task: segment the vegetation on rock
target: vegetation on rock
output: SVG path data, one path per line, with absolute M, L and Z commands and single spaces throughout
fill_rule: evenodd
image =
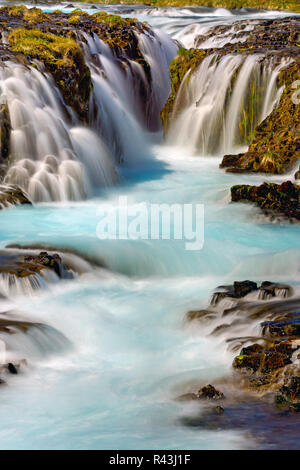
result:
M 299 77 L 300 71 L 300 61 L 296 61 L 281 71 L 279 77 L 279 82 L 281 86 L 285 86 L 278 105 L 255 130 L 254 139 L 246 153 L 237 155 L 225 156 L 220 167 L 227 167 L 227 171 L 234 171 L 238 170 L 255 172 L 282 173 L 289 169 L 300 156 L 300 105 L 292 98 L 295 91 L 294 84 Z
M 252 202 L 259 206 L 263 210 L 273 213 L 282 214 L 290 218 L 300 220 L 300 186 L 288 181 L 280 185 L 273 183 L 265 183 L 259 186 L 243 185 L 236 185 L 231 188 L 231 198 L 233 202 Z
M 13 52 L 21 53 L 27 57 L 38 59 L 44 63 L 46 68 L 53 76 L 57 85 L 61 90 L 67 104 L 73 107 L 81 118 L 86 119 L 88 108 L 88 103 L 91 87 L 90 71 L 86 65 L 84 59 L 81 49 L 74 39 L 50 33 L 46 33 L 36 29 L 17 28 L 10 32 L 8 38 L 10 47 Z

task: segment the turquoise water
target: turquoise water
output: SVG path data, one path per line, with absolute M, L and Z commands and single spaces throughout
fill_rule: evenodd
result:
M 45 356 L 24 342 L 24 356 L 30 360 L 23 373 L 9 378 L 9 386 L 1 388 L 0 428 L 0 447 L 4 449 L 219 449 L 245 448 L 254 445 L 254 439 L 240 431 L 210 431 L 182 427 L 180 417 L 198 413 L 200 405 L 176 403 L 172 400 L 184 391 L 216 380 L 230 373 L 233 355 L 222 340 L 206 335 L 204 330 L 187 328 L 184 322 L 185 313 L 190 309 L 205 308 L 215 286 L 249 278 L 254 281 L 272 280 L 297 285 L 300 280 L 300 263 L 299 226 L 287 223 L 275 224 L 262 217 L 260 211 L 250 205 L 230 204 L 230 186 L 240 183 L 259 184 L 266 179 L 261 175 L 231 175 L 219 169 L 220 158 L 190 156 L 184 148 L 152 146 L 152 157 L 137 168 L 119 168 L 121 183 L 117 186 L 97 192 L 87 201 L 73 203 L 39 204 L 33 207 L 17 207 L 0 212 L 0 248 L 12 243 L 42 245 L 71 249 L 103 264 L 106 269 L 96 268 L 72 280 L 49 285 L 34 296 L 15 296 L 0 307 L 20 310 L 23 317 L 45 323 L 57 329 L 71 342 L 71 347 Z M 204 204 L 204 247 L 198 251 L 187 251 L 183 240 L 99 240 L 96 232 L 99 219 L 97 212 L 103 204 L 110 203 L 117 209 L 119 196 L 128 196 L 129 206 L 137 203 Z M 190 11 L 167 10 L 154 16 L 135 9 L 138 17 L 175 36 L 189 24 L 235 20 L 236 16 L 226 10 Z M 239 18 L 285 16 L 284 12 L 238 12 Z M 279 182 L 281 178 L 271 177 L 267 179 Z
M 143 175 L 129 170 L 123 174 L 125 182 L 118 187 L 106 190 L 88 202 L 16 208 L 0 212 L 1 247 L 9 243 L 35 243 L 72 248 L 104 262 L 113 272 L 94 270 L 74 280 L 60 283 L 33 297 L 14 297 L 12 304 L 30 318 L 38 319 L 55 327 L 72 342 L 72 350 L 45 358 L 35 357 L 26 373 L 13 379 L 11 385 L 2 390 L 0 443 L 2 448 L 122 448 L 210 449 L 248 447 L 249 441 L 238 431 L 215 432 L 183 428 L 178 421 L 183 414 L 197 412 L 190 406 L 171 401 L 191 379 L 200 385 L 229 373 L 232 356 L 222 342 L 185 328 L 183 322 L 184 315 L 188 309 L 206 306 L 211 292 L 218 284 L 238 279 L 299 281 L 299 227 L 295 225 L 274 225 L 258 219 L 258 211 L 250 206 L 228 203 L 229 187 L 236 182 L 260 182 L 262 177 L 231 175 L 218 170 L 218 158 L 191 158 L 178 150 L 155 147 L 153 163 Z M 106 201 L 114 202 L 119 195 L 127 195 L 130 202 L 196 202 L 205 204 L 205 242 L 202 251 L 187 252 L 182 241 L 117 240 L 101 241 L 96 236 L 97 208 Z

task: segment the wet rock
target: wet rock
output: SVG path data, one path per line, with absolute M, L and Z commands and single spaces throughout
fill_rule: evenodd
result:
M 266 281 L 264 281 L 261 285 L 259 289 L 260 290 L 259 297 L 259 298 L 264 300 L 268 299 L 272 297 L 279 297 L 286 298 L 292 295 L 293 291 L 293 289 L 288 285 L 277 283 Z
M 44 269 L 54 271 L 59 278 L 71 278 L 74 276 L 57 253 L 50 254 L 45 251 L 35 254 L 34 253 L 26 255 L 15 253 L 10 253 L 9 250 L 0 252 L 0 273 L 14 275 L 19 278 L 22 278 L 40 273 Z
M 219 414 L 223 414 L 225 411 L 223 407 L 219 406 L 218 405 L 215 409 L 216 413 Z
M 255 204 L 266 212 L 279 213 L 291 219 L 300 220 L 300 186 L 293 184 L 290 180 L 279 185 L 274 183 L 264 183 L 260 186 L 240 185 L 233 186 L 231 189 L 231 200 L 234 202 L 251 202 Z
M 199 399 L 204 399 L 217 400 L 225 398 L 223 393 L 218 390 L 213 386 L 210 384 L 207 385 L 203 387 L 198 391 L 198 395 L 197 395 Z
M 5 102 L 1 103 L 0 101 L 0 163 L 2 160 L 4 161 L 8 158 L 10 150 L 10 136 L 11 126 L 9 112 L 7 104 Z
M 257 284 L 254 282 L 250 281 L 246 280 L 248 281 L 237 282 L 239 281 L 234 282 L 234 296 L 238 298 L 244 297 L 244 296 L 253 291 L 257 290 Z
M 272 321 L 262 322 L 263 333 L 264 335 L 268 334 L 272 337 L 283 337 L 300 336 L 300 319 L 288 319 L 290 320 Z
M 19 187 L 11 185 L 0 185 L 0 209 L 7 208 L 16 205 L 29 205 L 33 204 L 31 202 L 25 193 Z
M 14 364 L 10 362 L 9 364 L 8 362 L 7 368 L 10 373 L 16 375 L 14 374 L 18 374 L 18 372 L 17 368 Z
M 300 376 L 292 376 L 286 383 L 286 384 L 281 387 L 280 391 L 283 397 L 289 402 L 300 401 Z
M 189 311 L 186 315 L 187 320 L 191 321 L 195 320 L 199 320 L 205 318 L 211 318 L 214 314 L 215 313 L 211 310 L 197 310 L 193 311 Z

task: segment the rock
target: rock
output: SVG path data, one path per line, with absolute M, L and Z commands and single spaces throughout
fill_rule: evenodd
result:
M 283 337 L 300 336 L 300 319 L 288 319 L 290 320 L 272 321 L 267 321 L 262 323 L 263 331 L 264 335 L 268 334 L 272 337 Z
M 11 125 L 8 107 L 6 103 L 5 102 L 1 103 L 0 101 L 0 161 L 4 161 L 8 158 L 10 150 L 10 137 Z
M 16 366 L 12 363 L 8 363 L 7 367 L 8 371 L 12 374 L 18 374 L 18 371 Z
M 59 278 L 72 278 L 73 274 L 65 264 L 58 253 L 49 254 L 48 252 L 44 251 L 37 254 L 22 254 L 3 250 L 0 253 L 0 273 L 11 274 L 19 278 L 22 278 L 40 273 L 44 269 L 54 271 Z
M 300 178 L 300 167 L 299 169 L 295 174 L 294 176 L 295 180 L 299 180 Z
M 228 167 L 226 171 L 235 172 L 238 170 L 250 172 L 262 172 L 276 174 L 284 173 L 289 170 L 297 159 L 300 158 L 299 137 L 300 113 L 300 107 L 295 104 L 292 98 L 295 91 L 292 84 L 298 79 L 300 71 L 300 63 L 297 59 L 279 73 L 279 84 L 285 87 L 284 91 L 277 106 L 255 129 L 254 137 L 246 153 L 235 156 L 226 156 L 221 164 L 221 167 Z
M 300 186 L 294 184 L 290 181 L 286 181 L 280 185 L 273 183 L 264 183 L 260 186 L 238 185 L 231 187 L 231 200 L 234 202 L 252 202 L 265 211 L 281 214 L 291 219 L 300 220 Z
M 186 315 L 187 320 L 191 321 L 196 320 L 198 320 L 204 318 L 209 318 L 214 315 L 214 312 L 211 310 L 198 310 L 194 311 L 189 311 Z
M 277 297 L 286 298 L 292 295 L 293 291 L 293 289 L 288 285 L 277 283 L 266 281 L 264 281 L 261 285 L 259 289 L 260 290 L 259 297 L 261 299 L 265 300 L 273 297 Z
M 199 399 L 208 399 L 217 400 L 225 398 L 223 393 L 219 391 L 213 386 L 211 384 L 207 384 L 209 385 L 203 387 L 198 391 L 198 395 L 197 395 Z
M 286 384 L 281 387 L 280 391 L 282 395 L 287 401 L 291 402 L 300 401 L 300 377 L 298 376 L 293 376 L 287 380 Z
M 223 414 L 225 410 L 224 409 L 223 407 L 219 406 L 218 405 L 215 409 L 215 410 L 217 413 L 218 414 Z
M 274 343 L 273 345 L 264 348 L 258 343 L 242 349 L 240 355 L 236 356 L 233 362 L 233 367 L 237 370 L 254 373 L 258 371 L 262 374 L 267 374 L 275 370 L 282 368 L 287 365 L 292 363 L 291 358 L 294 351 L 292 343 L 283 341 L 285 342 Z
M 25 193 L 18 187 L 14 185 L 0 185 L 0 209 L 7 208 L 16 205 L 29 205 L 33 204 L 31 202 Z
M 257 290 L 257 284 L 254 282 L 250 281 L 246 280 L 248 281 L 236 282 L 238 281 L 234 282 L 234 296 L 238 298 L 244 297 L 244 296 L 253 291 Z

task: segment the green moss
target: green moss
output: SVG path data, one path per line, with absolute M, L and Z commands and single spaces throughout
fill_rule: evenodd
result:
M 43 23 L 44 22 L 49 21 L 49 16 L 43 13 L 41 9 L 33 7 L 34 8 L 27 8 L 23 5 L 19 5 L 21 6 L 4 7 L 0 8 L 0 12 L 2 11 L 6 13 L 10 16 L 15 17 L 21 19 L 25 21 L 29 24 Z
M 177 7 L 192 6 L 203 6 L 207 7 L 235 9 L 246 8 L 253 8 L 277 10 L 288 10 L 298 12 L 300 11 L 299 1 L 295 0 L 119 0 L 90 0 L 89 3 L 98 4 L 96 3 L 107 4 L 117 3 L 126 4 L 143 4 L 160 7 L 173 6 Z M 85 0 L 78 0 L 83 1 Z
M 101 23 L 109 25 L 111 27 L 119 28 L 123 27 L 127 25 L 131 25 L 139 21 L 135 18 L 124 18 L 120 16 L 111 14 L 107 14 L 106 12 L 97 12 L 92 15 L 93 20 L 98 23 Z
M 36 29 L 17 28 L 10 33 L 8 37 L 10 47 L 12 51 L 22 53 L 46 62 L 48 64 L 52 64 L 58 67 L 63 66 L 73 67 L 78 60 L 83 60 L 81 49 L 73 39 L 48 33 L 45 33 Z
M 87 120 L 89 95 L 92 87 L 89 68 L 86 66 L 80 46 L 71 38 L 43 32 L 36 29 L 17 28 L 10 33 L 8 37 L 10 47 L 12 51 L 24 54 L 26 57 L 35 58 L 44 63 L 46 68 L 53 76 L 56 83 L 61 90 L 67 104 L 73 108 L 83 120 Z
M 163 123 L 165 132 L 167 128 L 169 120 L 172 114 L 174 105 L 179 88 L 182 81 L 186 74 L 190 71 L 190 75 L 187 79 L 187 84 L 193 71 L 200 65 L 203 60 L 207 55 L 207 51 L 198 49 L 191 49 L 179 48 L 177 55 L 174 60 L 170 63 L 169 70 L 171 82 L 171 92 L 166 103 L 163 108 L 161 112 L 161 116 Z
M 247 171 L 273 173 L 278 174 L 283 173 L 291 167 L 300 156 L 300 106 L 292 99 L 296 89 L 292 87 L 294 82 L 299 79 L 300 73 L 300 61 L 296 61 L 281 71 L 279 75 L 279 85 L 285 86 L 278 105 L 256 129 L 253 136 L 253 140 L 247 152 L 238 157 L 232 168 L 228 168 L 228 171 L 233 171 L 237 168 Z M 245 132 L 246 124 L 242 123 L 242 131 Z M 257 92 L 256 97 L 260 95 Z

